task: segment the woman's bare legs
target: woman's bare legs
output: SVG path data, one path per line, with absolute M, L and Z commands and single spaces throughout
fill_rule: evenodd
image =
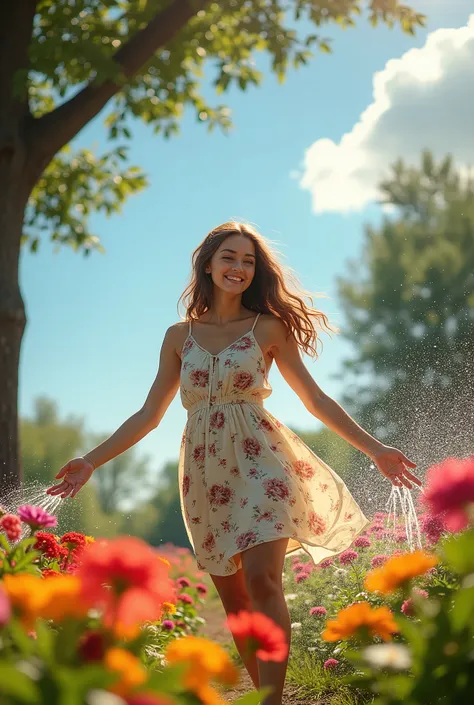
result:
M 237 613 L 241 610 L 252 611 L 252 604 L 247 591 L 242 568 L 234 574 L 229 576 L 216 576 L 211 574 L 210 576 L 218 592 L 227 615 Z M 253 683 L 255 688 L 259 689 L 259 674 L 257 660 L 254 654 L 244 659 L 244 646 L 234 636 L 234 641 L 238 651 Z
M 247 549 L 242 552 L 242 566 L 248 593 L 252 604 L 253 611 L 261 612 L 270 618 L 284 630 L 288 645 L 291 643 L 291 622 L 283 591 L 282 576 L 288 538 L 282 538 Z M 260 687 L 271 686 L 274 690 L 263 700 L 263 705 L 281 705 L 288 660 L 288 656 L 284 661 L 280 662 L 257 660 Z

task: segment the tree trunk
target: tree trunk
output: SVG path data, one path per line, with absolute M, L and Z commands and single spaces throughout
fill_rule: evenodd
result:
M 0 151 L 0 502 L 7 492 L 21 484 L 22 476 L 19 449 L 18 416 L 18 373 L 21 343 L 26 322 L 25 308 L 19 285 L 19 260 L 24 204 L 15 190 L 15 181 L 13 177 L 10 159 L 1 158 Z

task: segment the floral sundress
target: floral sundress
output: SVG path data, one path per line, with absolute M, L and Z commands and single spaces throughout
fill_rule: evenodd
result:
M 266 410 L 262 404 L 272 390 L 267 378 L 265 359 L 254 334 L 258 313 L 250 330 L 215 356 L 203 348 L 193 338 L 191 324 L 182 351 L 180 395 L 188 416 L 181 443 L 178 476 L 181 507 L 188 537 L 193 549 L 199 569 L 218 576 L 233 575 L 241 566 L 241 552 L 256 545 L 285 537 L 289 538 L 286 554 L 302 548 L 316 564 L 345 550 L 369 523 L 341 478 L 294 433 Z

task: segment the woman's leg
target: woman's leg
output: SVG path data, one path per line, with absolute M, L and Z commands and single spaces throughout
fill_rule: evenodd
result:
M 252 602 L 253 611 L 261 612 L 270 618 L 284 630 L 288 645 L 291 643 L 291 622 L 283 591 L 282 576 L 288 538 L 282 538 L 247 549 L 242 552 L 242 566 L 248 593 Z M 283 662 L 263 661 L 257 658 L 260 687 L 271 686 L 274 690 L 263 700 L 263 705 L 281 705 L 288 660 L 288 656 Z
M 252 611 L 252 605 L 247 591 L 242 568 L 234 574 L 229 576 L 216 576 L 211 574 L 210 576 L 218 592 L 227 615 L 231 614 L 235 614 L 241 610 Z M 244 658 L 244 652 L 243 645 L 234 636 L 234 642 L 252 681 L 257 689 L 259 688 L 259 677 L 257 661 L 255 654 Z

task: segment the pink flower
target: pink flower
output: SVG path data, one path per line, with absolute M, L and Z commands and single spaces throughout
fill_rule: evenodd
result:
M 0 626 L 7 624 L 11 616 L 11 607 L 9 602 L 8 597 L 1 585 L 0 586 Z
M 388 556 L 384 555 L 377 555 L 372 558 L 371 563 L 371 567 L 374 568 L 380 567 L 385 564 L 385 563 L 388 559 Z
M 295 576 L 295 582 L 299 584 L 300 583 L 304 581 L 308 578 L 308 573 L 304 572 L 302 572 Z
M 461 531 L 469 525 L 469 517 L 466 509 L 470 503 L 474 503 L 474 456 L 462 459 L 450 457 L 441 462 L 430 467 L 427 474 L 426 486 L 422 500 L 429 508 L 433 515 L 444 515 L 444 520 L 448 529 L 453 532 Z
M 325 559 L 319 563 L 319 567 L 323 569 L 330 567 L 332 564 L 333 566 L 334 560 L 331 558 L 327 558 Z
M 324 616 L 328 613 L 327 612 L 326 608 L 323 606 L 315 606 L 310 609 L 309 614 L 312 615 L 320 616 Z
M 414 614 L 413 598 L 409 598 L 403 602 L 401 606 L 401 612 L 406 616 L 413 616 Z
M 318 514 L 312 510 L 309 513 L 308 522 L 308 526 L 312 533 L 317 536 L 325 532 L 326 528 L 326 523 L 323 517 Z
M 370 547 L 371 546 L 371 542 L 370 541 L 367 537 L 363 536 L 359 536 L 354 542 L 353 546 L 360 548 Z
M 348 565 L 358 558 L 358 554 L 357 552 L 350 549 L 348 549 L 344 551 L 339 555 L 339 560 L 342 565 Z
M 0 520 L 0 528 L 6 533 L 7 537 L 10 541 L 16 541 L 20 539 L 22 530 L 21 522 L 19 517 L 15 515 L 11 514 L 4 514 Z
M 324 669 L 327 670 L 334 668 L 339 664 L 339 661 L 333 658 L 331 658 L 324 662 Z
M 195 585 L 197 591 L 201 594 L 206 595 L 208 591 L 208 590 L 207 586 L 203 583 L 197 583 L 196 586 Z
M 184 576 L 177 578 L 177 583 L 181 588 L 185 587 L 189 587 L 191 584 L 190 580 L 186 577 Z
M 240 391 L 245 391 L 251 387 L 254 382 L 254 375 L 247 371 L 241 371 L 234 374 L 233 380 L 233 384 L 234 388 Z
M 42 507 L 30 505 L 23 505 L 18 508 L 18 514 L 21 520 L 35 530 L 39 528 L 51 528 L 57 526 L 57 518 L 53 515 L 48 514 Z
M 414 592 L 421 597 L 425 598 L 425 599 L 429 597 L 429 595 L 427 591 L 416 587 L 415 589 L 414 587 Z
M 194 602 L 193 598 L 189 595 L 185 593 L 181 593 L 177 595 L 177 599 L 184 603 L 185 604 L 193 605 L 195 603 Z
M 420 529 L 430 544 L 436 544 L 446 530 L 446 527 L 441 516 L 434 516 L 429 513 L 425 513 L 419 517 Z
M 175 628 L 174 627 L 175 625 L 173 621 L 168 619 L 164 619 L 162 623 L 162 627 L 166 630 L 170 631 Z
M 292 466 L 294 471 L 297 475 L 303 479 L 311 479 L 315 474 L 315 468 L 308 462 L 304 460 L 300 459 L 293 462 Z

